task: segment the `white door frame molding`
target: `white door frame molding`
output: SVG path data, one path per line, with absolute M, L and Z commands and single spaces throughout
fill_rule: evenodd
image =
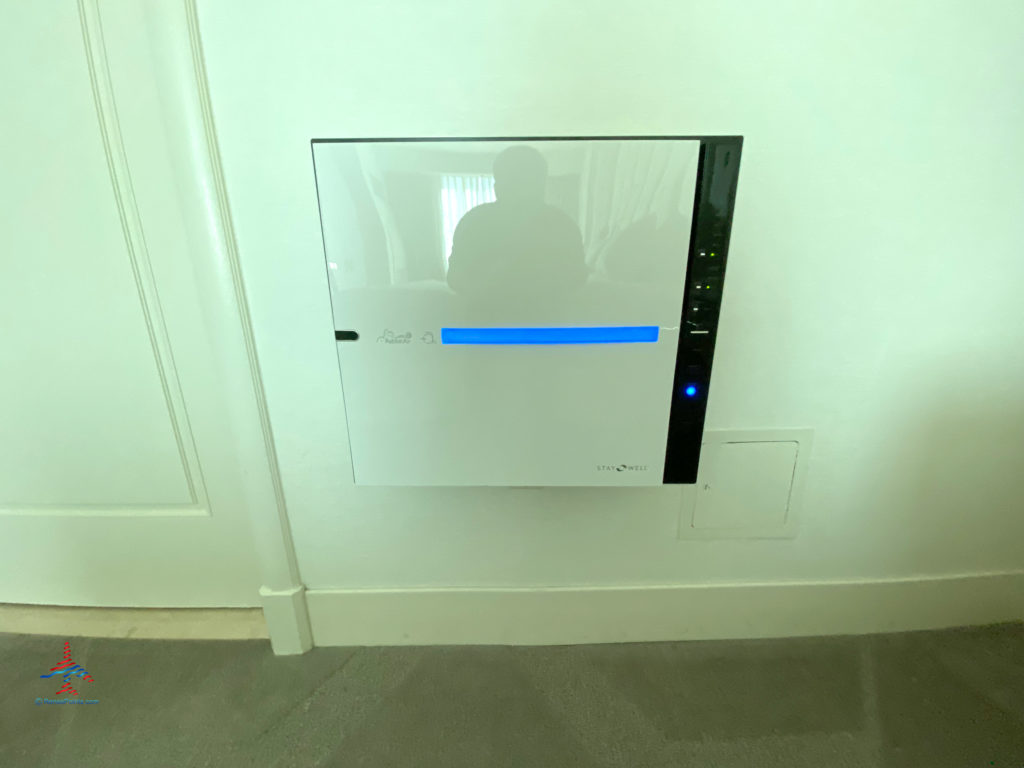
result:
M 164 144 L 172 156 L 181 218 L 200 286 L 204 328 L 219 359 L 218 375 L 227 377 L 229 420 L 236 433 L 231 441 L 244 475 L 243 493 L 262 582 L 259 592 L 275 654 L 303 653 L 312 645 L 303 585 L 298 568 L 259 365 L 216 138 L 195 4 L 192 0 L 169 3 L 107 5 L 97 0 L 79 0 L 83 31 L 97 90 L 97 105 L 106 134 L 113 138 L 113 159 L 123 161 L 123 174 L 114 161 L 115 184 L 131 180 L 120 137 L 115 103 L 117 76 L 111 77 L 103 32 L 107 14 L 125 15 L 125 23 L 111 25 L 145 35 L 163 120 Z

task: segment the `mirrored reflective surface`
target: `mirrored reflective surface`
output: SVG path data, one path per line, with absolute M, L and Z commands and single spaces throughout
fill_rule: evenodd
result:
M 604 477 L 596 467 L 623 464 L 648 467 L 631 479 L 636 484 L 656 484 L 660 477 L 690 235 L 699 143 L 693 140 L 570 140 L 521 142 L 470 140 L 390 142 L 314 142 L 314 161 L 336 329 L 358 331 L 359 342 L 338 342 L 357 482 L 415 484 L 622 484 L 623 477 Z M 615 401 L 639 404 L 623 411 L 608 407 Z M 446 329 L 485 329 L 486 333 L 447 333 Z M 503 448 L 487 437 L 501 434 Z M 566 475 L 566 460 L 577 468 Z

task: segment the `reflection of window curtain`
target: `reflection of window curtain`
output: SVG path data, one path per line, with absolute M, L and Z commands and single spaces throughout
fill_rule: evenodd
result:
M 677 215 L 690 215 L 691 211 L 680 211 L 680 202 L 685 197 L 681 186 L 690 175 L 686 172 L 691 162 L 692 154 L 688 148 L 675 143 L 607 142 L 588 147 L 581 180 L 580 220 L 588 266 L 601 268 L 605 254 L 619 236 L 631 225 L 645 219 L 653 219 L 654 226 L 661 226 Z
M 377 165 L 371 151 L 364 147 L 358 147 L 357 152 L 361 171 L 380 221 L 384 234 L 388 258 L 388 268 L 391 285 L 407 282 L 409 270 L 401 235 L 393 216 L 383 173 Z
M 441 208 L 444 255 L 446 269 L 451 253 L 455 229 L 462 217 L 471 209 L 481 204 L 495 201 L 494 176 L 482 175 L 442 175 L 441 180 Z

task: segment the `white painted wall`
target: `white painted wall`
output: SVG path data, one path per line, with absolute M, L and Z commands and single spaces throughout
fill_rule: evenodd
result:
M 303 581 L 311 588 L 686 584 L 877 579 L 1024 570 L 1024 194 L 1023 7 L 1017 2 L 870 2 L 840 5 L 791 2 L 430 2 L 248 4 L 241 22 L 237 2 L 206 0 L 199 15 L 226 178 Z M 675 535 L 684 493 L 678 489 L 361 489 L 352 485 L 309 147 L 312 136 L 623 134 L 742 134 L 746 137 L 732 249 L 708 418 L 708 428 L 810 427 L 816 431 L 800 530 L 795 540 L 681 541 Z

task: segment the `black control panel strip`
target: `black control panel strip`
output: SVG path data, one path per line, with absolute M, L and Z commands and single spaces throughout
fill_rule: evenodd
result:
M 725 275 L 743 137 L 709 138 L 701 141 L 691 236 L 669 423 L 663 482 L 667 484 L 695 483 L 697 477 L 713 355 Z

